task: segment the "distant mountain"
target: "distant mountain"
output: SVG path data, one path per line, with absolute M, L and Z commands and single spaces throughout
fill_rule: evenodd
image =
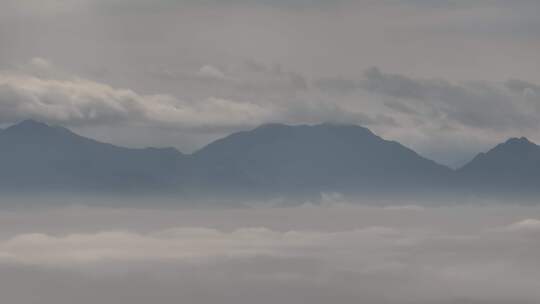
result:
M 520 138 L 512 138 L 502 143 L 485 153 L 478 154 L 473 160 L 457 171 L 457 174 L 463 183 L 476 190 L 499 192 L 516 191 L 538 192 L 540 189 L 540 146 L 530 142 L 525 136 Z
M 108 144 L 80 136 L 65 128 L 28 120 L 0 131 L 0 192 L 18 194 L 50 192 L 55 193 L 99 193 L 165 195 L 172 198 L 227 198 L 313 197 L 325 192 L 336 192 L 353 196 L 386 197 L 392 196 L 412 198 L 427 195 L 450 194 L 452 198 L 463 194 L 540 193 L 540 147 L 524 138 L 512 138 L 485 153 L 481 153 L 466 165 L 455 171 L 423 157 L 397 142 L 384 140 L 367 129 L 359 126 L 334 124 L 300 125 L 267 124 L 249 131 L 239 132 L 213 142 L 191 155 L 185 155 L 173 148 L 129 149 Z
M 453 172 L 448 168 L 422 157 L 415 152 L 396 142 L 384 140 L 365 128 L 352 125 L 325 124 L 310 126 L 306 125 L 292 126 L 277 124 L 268 124 L 250 131 L 236 133 L 212 143 L 192 155 L 192 175 L 198 186 L 229 190 L 233 192 L 250 192 L 270 194 L 313 193 L 332 191 L 360 194 L 430 191 L 434 188 L 442 187 Z
M 0 132 L 0 190 L 21 192 L 30 191 L 107 191 L 118 192 L 141 191 L 175 186 L 179 168 L 185 156 L 173 148 L 159 149 L 129 149 L 103 143 L 77 135 L 65 128 L 53 126 L 31 120 L 27 120 L 6 129 Z

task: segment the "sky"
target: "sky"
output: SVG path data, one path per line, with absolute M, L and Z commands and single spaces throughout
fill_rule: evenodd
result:
M 348 123 L 365 126 L 384 138 L 396 140 L 437 161 L 455 167 L 510 137 L 524 136 L 540 144 L 540 51 L 540 2 L 533 0 L 476 0 L 472 1 L 430 0 L 220 0 L 152 0 L 0 0 L 0 125 L 6 126 L 28 118 L 65 126 L 81 134 L 104 141 L 131 147 L 174 146 L 183 152 L 189 153 L 222 136 L 266 123 L 313 124 L 325 122 Z

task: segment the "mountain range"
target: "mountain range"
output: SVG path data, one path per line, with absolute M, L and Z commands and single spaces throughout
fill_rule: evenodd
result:
M 513 138 L 476 157 L 461 168 L 454 170 L 426 158 L 397 142 L 385 140 L 363 127 L 352 125 L 327 124 L 294 126 L 279 124 L 267 124 L 249 131 L 238 132 L 213 142 L 192 154 L 184 154 L 173 148 L 157 148 L 131 149 L 100 142 L 76 134 L 65 128 L 27 120 L 0 131 L 0 190 L 4 193 L 40 193 L 44 192 L 138 194 L 164 194 L 176 197 L 236 197 L 267 198 L 293 196 L 307 197 L 326 192 L 335 192 L 356 196 L 382 197 L 391 196 L 405 196 L 412 197 L 442 193 L 453 195 L 513 194 L 518 195 L 537 194 L 540 183 L 540 147 L 524 138 Z

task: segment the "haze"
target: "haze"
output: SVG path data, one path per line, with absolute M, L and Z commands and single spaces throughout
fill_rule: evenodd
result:
M 220 303 L 354 303 L 362 302 L 394 304 L 413 303 L 536 303 L 540 296 L 538 287 L 540 274 L 536 266 L 540 247 L 536 245 L 540 234 L 540 209 L 536 207 L 503 206 L 422 208 L 418 206 L 396 207 L 355 207 L 346 202 L 327 200 L 324 206 L 305 205 L 297 208 L 267 208 L 224 210 L 168 210 L 68 208 L 43 211 L 16 211 L 0 213 L 0 289 L 3 301 L 14 304 L 43 303 L 49 304 L 88 303 Z
M 0 304 L 329 304 L 540 304 L 540 203 L 540 56 L 540 0 L 0 0 Z

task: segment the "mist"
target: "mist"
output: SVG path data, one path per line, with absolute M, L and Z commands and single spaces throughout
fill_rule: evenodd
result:
M 536 267 L 540 246 L 536 245 L 540 236 L 540 206 L 483 204 L 430 207 L 415 205 L 366 206 L 327 196 L 322 204 L 307 203 L 294 207 L 260 207 L 196 209 L 188 208 L 110 208 L 76 205 L 65 207 L 21 208 L 0 211 L 0 291 L 6 303 L 131 303 L 241 303 L 391 303 L 535 303 L 539 296 L 540 272 Z
M 532 0 L 73 0 L 0 0 L 0 304 L 499 304 L 540 304 L 540 48 L 540 1 Z

